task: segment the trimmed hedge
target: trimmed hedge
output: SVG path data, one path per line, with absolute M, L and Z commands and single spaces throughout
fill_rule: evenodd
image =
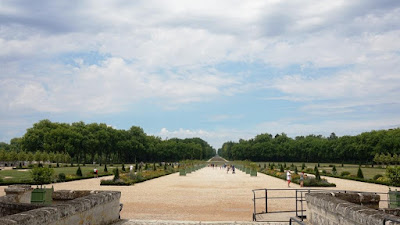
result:
M 318 180 L 314 178 L 309 177 L 305 177 L 307 178 L 304 181 L 304 187 L 336 187 L 336 184 L 332 183 L 330 183 L 325 179 Z M 286 173 L 279 172 L 275 170 L 263 170 L 259 172 L 284 180 L 286 180 Z M 292 174 L 292 183 L 300 184 L 299 177 L 301 177 L 297 174 Z

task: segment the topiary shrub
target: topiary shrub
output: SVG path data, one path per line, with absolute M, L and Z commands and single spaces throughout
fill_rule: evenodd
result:
M 79 166 L 76 172 L 76 174 L 77 176 L 82 177 L 82 172 L 80 166 Z
M 63 182 L 66 180 L 66 175 L 63 173 L 59 173 L 58 176 L 58 181 Z
M 320 179 L 321 181 L 321 179 L 318 167 L 316 165 L 314 169 L 315 175 L 315 179 L 319 181 Z
M 333 175 L 337 175 L 337 170 L 335 166 L 336 165 L 333 165 L 332 172 Z
M 358 169 L 357 176 L 357 178 L 364 178 L 363 173 L 361 169 L 361 165 Z
M 284 168 L 282 164 L 280 166 L 280 172 L 284 172 Z
M 113 170 L 114 176 L 113 180 L 116 181 L 120 179 L 118 166 L 117 168 Z
M 304 161 L 302 164 L 301 170 L 304 170 L 306 167 Z
M 54 169 L 48 168 L 39 167 L 35 167 L 29 172 L 31 172 L 31 176 L 33 180 L 34 183 L 38 185 L 42 185 L 47 183 L 51 183 L 54 172 Z
M 124 164 L 122 164 L 122 166 L 121 170 L 125 172 L 126 170 Z
M 107 165 L 105 164 L 104 168 L 104 172 L 108 172 Z

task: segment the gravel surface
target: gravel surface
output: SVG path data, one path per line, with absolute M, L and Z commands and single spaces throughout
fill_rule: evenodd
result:
M 251 221 L 253 209 L 253 195 L 252 190 L 262 188 L 280 188 L 288 190 L 274 191 L 269 192 L 269 196 L 294 196 L 294 189 L 299 188 L 297 184 L 292 184 L 288 189 L 286 181 L 259 173 L 257 177 L 253 177 L 237 170 L 235 175 L 219 168 L 212 168 L 208 167 L 182 177 L 177 173 L 130 186 L 100 186 L 100 180 L 106 178 L 100 178 L 54 184 L 55 190 L 117 190 L 122 192 L 121 201 L 124 205 L 121 215 L 122 219 L 153 220 L 181 220 L 204 221 Z M 337 187 L 328 189 L 363 191 L 388 192 L 387 186 L 359 182 L 327 177 L 330 182 L 336 183 Z M 268 202 L 269 211 L 294 209 L 295 204 L 293 199 L 275 199 Z M 257 202 L 258 211 L 264 210 L 264 199 Z M 0 195 L 4 195 L 4 185 L 0 189 Z M 111 175 L 108 179 L 112 179 Z

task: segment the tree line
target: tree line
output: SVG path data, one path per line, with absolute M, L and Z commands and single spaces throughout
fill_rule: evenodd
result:
M 355 136 L 345 136 L 339 137 L 333 132 L 328 138 L 321 135 L 298 136 L 294 138 L 288 137 L 285 133 L 273 135 L 267 133 L 258 135 L 254 138 L 247 140 L 240 139 L 238 142 L 226 141 L 218 151 L 218 155 L 230 160 L 272 161 L 332 162 L 341 163 L 372 163 L 376 154 L 381 155 L 395 154 L 400 155 L 400 128 L 393 129 L 365 132 Z
M 207 159 L 215 155 L 215 150 L 205 141 L 199 138 L 188 138 L 184 139 L 172 138 L 167 140 L 163 140 L 159 137 L 148 135 L 139 127 L 133 126 L 128 130 L 123 130 L 115 129 L 103 123 L 94 123 L 86 124 L 83 122 L 76 122 L 71 124 L 52 122 L 49 120 L 41 120 L 28 129 L 22 137 L 11 139 L 10 144 L 4 143 L 0 143 L 0 150 L 2 149 L 6 152 L 12 152 L 18 153 L 23 152 L 31 157 L 30 153 L 44 154 L 47 159 L 52 155 L 63 155 L 64 159 L 69 157 L 72 162 L 79 163 L 90 163 L 94 162 L 101 163 L 123 163 L 140 161 L 147 162 L 176 161 L 189 159 L 193 160 L 195 159 L 200 160 Z M 19 158 L 12 153 L 14 155 L 5 157 Z M 46 157 L 46 153 L 50 156 Z

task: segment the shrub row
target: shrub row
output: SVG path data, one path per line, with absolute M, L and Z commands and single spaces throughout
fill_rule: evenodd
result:
M 336 184 L 332 183 L 330 183 L 325 179 L 318 180 L 312 177 L 306 177 L 304 181 L 304 187 L 336 187 Z M 275 171 L 277 170 L 263 170 L 259 172 L 281 179 L 286 180 L 286 173 Z M 300 184 L 300 179 L 299 181 L 300 176 L 297 174 L 292 174 L 292 182 L 298 184 Z

